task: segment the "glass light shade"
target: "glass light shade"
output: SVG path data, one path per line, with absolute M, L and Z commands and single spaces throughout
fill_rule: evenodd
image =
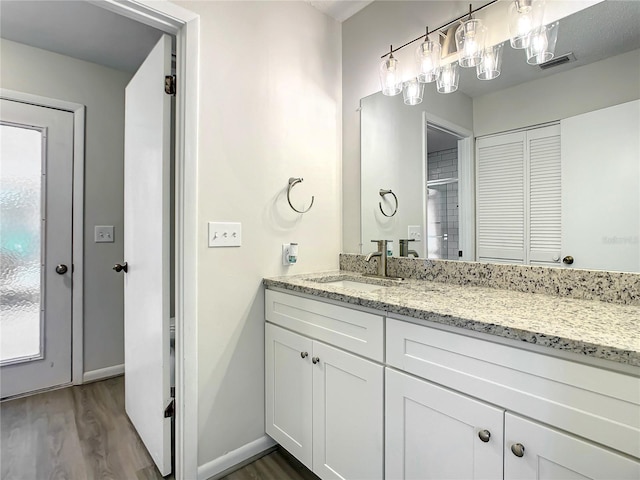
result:
M 555 21 L 555 23 L 541 27 L 533 31 L 530 35 L 529 44 L 526 49 L 527 64 L 536 65 L 544 63 L 552 59 L 554 55 L 557 38 L 558 28 L 559 23 Z
M 459 54 L 459 64 L 463 67 L 473 67 L 480 63 L 485 46 L 487 30 L 480 19 L 473 19 L 463 22 L 457 29 L 455 35 L 457 50 Z
M 543 21 L 545 6 L 545 0 L 514 0 L 509 7 L 509 21 L 510 43 L 513 49 L 523 49 L 528 46 L 530 33 L 543 25 Z
M 383 95 L 392 96 L 399 94 L 403 90 L 402 78 L 399 61 L 394 58 L 392 54 L 381 62 L 379 72 L 382 91 Z
M 417 78 L 404 82 L 403 95 L 405 105 L 417 105 L 422 103 L 423 97 L 424 87 L 424 83 L 419 82 Z
M 438 73 L 438 77 L 436 81 L 437 91 L 440 93 L 453 93 L 458 89 L 459 77 L 458 62 L 452 62 L 454 63 L 447 64 L 440 67 Z
M 499 44 L 485 49 L 481 62 L 476 66 L 477 78 L 481 80 L 489 80 L 497 78 L 500 74 L 501 68 L 503 44 Z
M 441 47 L 439 42 L 437 41 L 426 40 L 417 47 L 415 55 L 418 68 L 418 80 L 423 83 L 429 83 L 435 81 L 437 77 L 437 70 L 440 64 L 441 52 Z

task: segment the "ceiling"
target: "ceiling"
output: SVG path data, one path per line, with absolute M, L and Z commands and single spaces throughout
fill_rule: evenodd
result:
M 128 72 L 134 73 L 160 37 L 162 32 L 84 1 L 1 0 L 0 5 L 0 36 L 6 39 Z
M 332 17 L 341 23 L 361 10 L 374 1 L 372 0 L 304 0 L 317 9 Z

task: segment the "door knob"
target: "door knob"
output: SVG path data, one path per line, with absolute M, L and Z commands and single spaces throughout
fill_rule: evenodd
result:
M 308 352 L 301 352 L 301 358 L 303 358 L 303 359 L 307 357 L 308 356 Z
M 62 275 L 68 272 L 68 268 L 67 266 L 63 264 L 58 264 L 55 269 L 56 273 Z
M 489 442 L 491 434 L 489 433 L 491 432 L 485 429 L 486 430 L 481 430 L 478 434 L 479 437 L 481 441 L 485 443 Z
M 573 262 L 574 264 L 574 258 L 571 256 L 565 256 L 562 260 L 564 264 L 571 265 Z
M 511 450 L 514 455 L 518 457 L 523 457 L 525 451 L 525 447 L 521 444 L 520 443 L 516 443 L 511 446 Z
M 127 262 L 122 263 L 124 264 L 115 264 L 113 268 L 116 272 L 120 272 L 123 271 L 126 273 L 128 270 L 128 266 Z
M 319 357 L 313 357 L 312 359 L 312 363 L 315 364 L 319 363 L 320 361 Z

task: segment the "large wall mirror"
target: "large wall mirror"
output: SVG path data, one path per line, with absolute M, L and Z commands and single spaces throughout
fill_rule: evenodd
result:
M 376 249 L 371 240 L 384 239 L 393 240 L 394 255 L 400 255 L 399 239 L 410 239 L 408 255 L 423 258 L 456 259 L 619 271 L 640 272 L 640 1 L 603 1 L 560 20 L 556 56 L 567 54 L 570 61 L 545 70 L 525 63 L 523 50 L 514 50 L 505 42 L 501 75 L 492 81 L 477 80 L 475 69 L 461 69 L 458 92 L 438 95 L 433 84 L 426 84 L 423 103 L 416 106 L 404 105 L 402 95 L 388 97 L 378 93 L 361 100 L 361 236 L 363 254 Z M 520 164 L 503 160 L 517 150 Z M 555 155 L 557 163 L 547 160 Z

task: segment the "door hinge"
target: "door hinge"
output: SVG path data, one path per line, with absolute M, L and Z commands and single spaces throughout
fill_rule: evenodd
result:
M 174 416 L 174 399 L 172 398 L 169 404 L 166 408 L 164 412 L 164 418 L 169 418 Z
M 176 76 L 174 75 L 168 75 L 166 76 L 165 77 L 165 93 L 169 95 L 174 95 L 175 97 L 176 91 Z

